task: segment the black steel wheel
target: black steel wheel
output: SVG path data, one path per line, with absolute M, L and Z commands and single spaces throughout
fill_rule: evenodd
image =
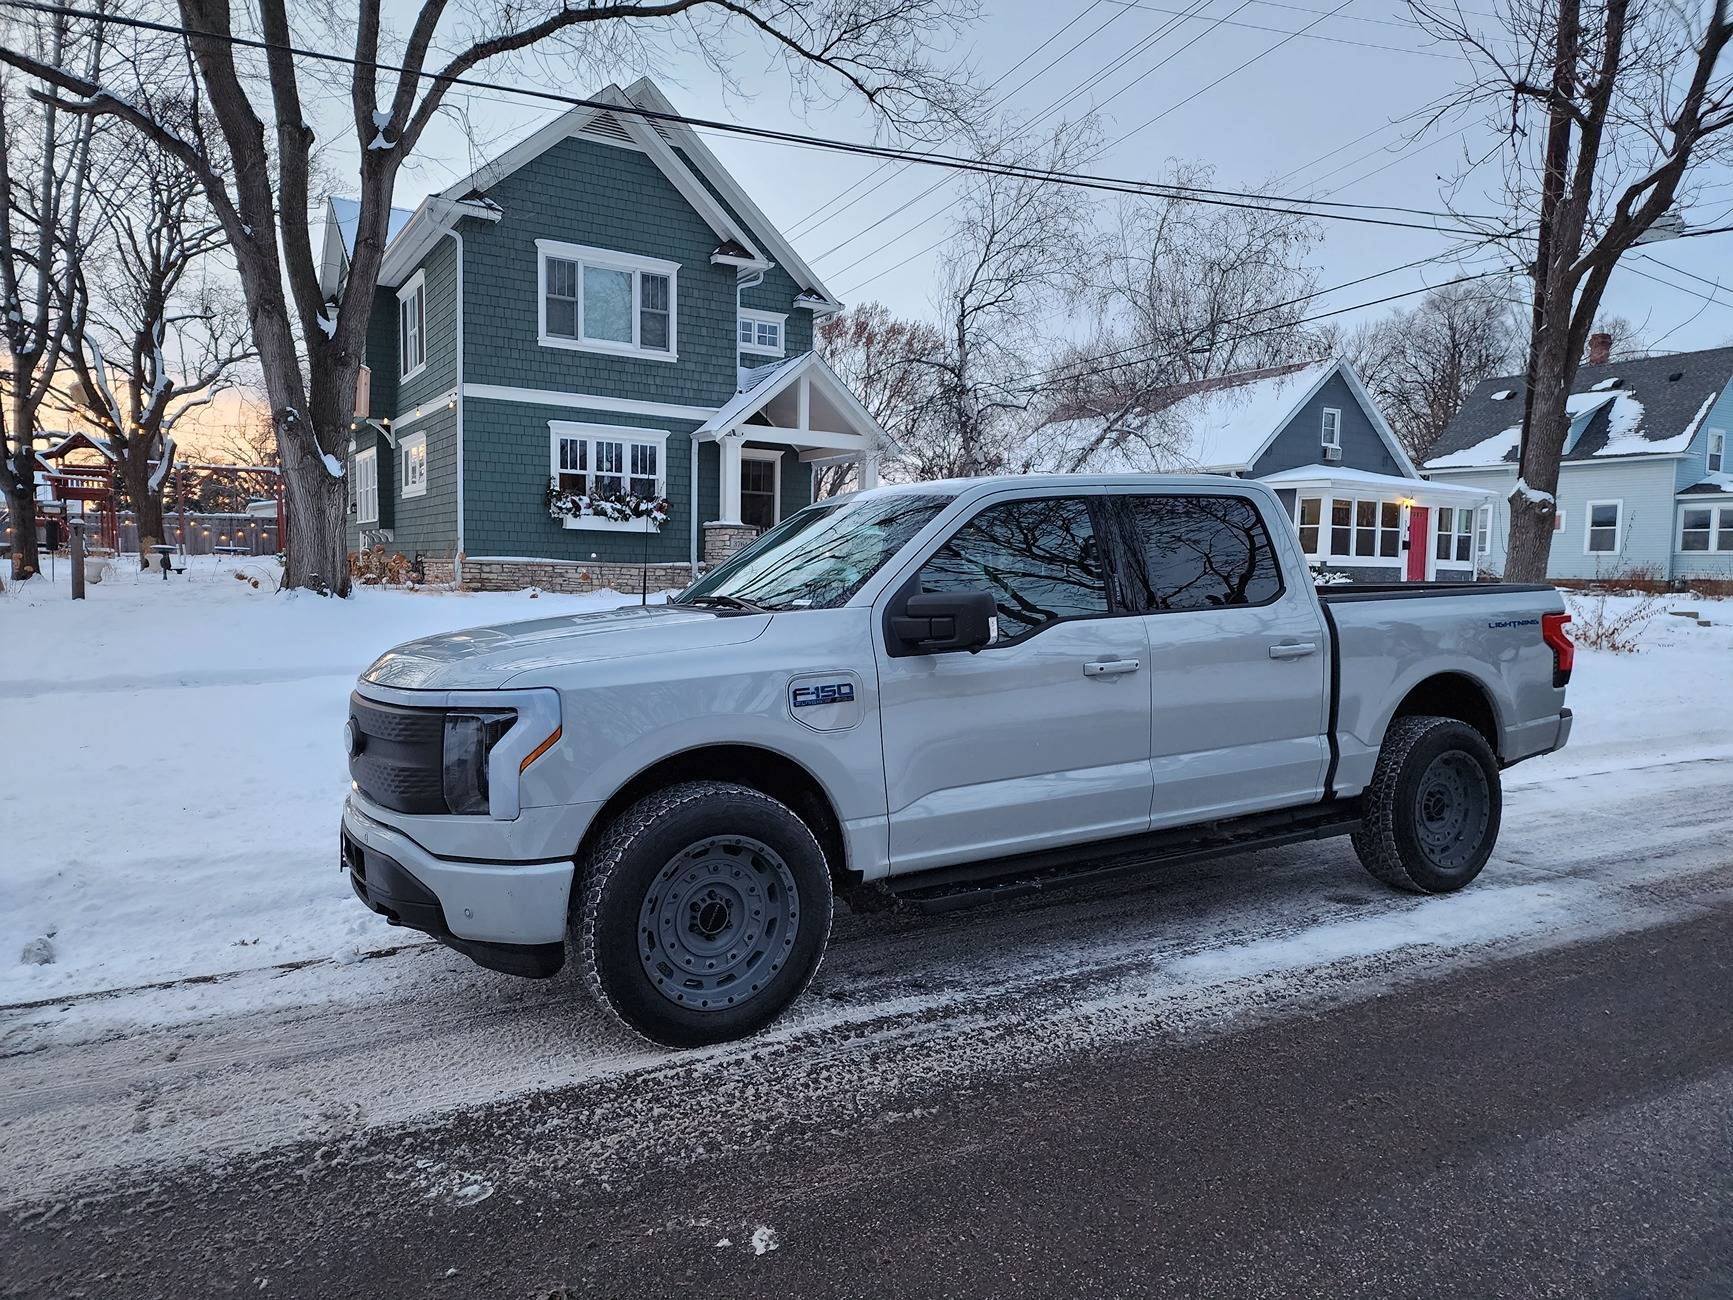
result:
M 1388 730 L 1371 783 L 1363 796 L 1364 819 L 1352 842 L 1365 869 L 1389 886 L 1413 892 L 1444 893 L 1464 887 L 1480 874 L 1496 843 L 1501 820 L 1502 792 L 1497 760 L 1485 738 L 1470 725 L 1448 717 L 1419 716 L 1396 719 Z

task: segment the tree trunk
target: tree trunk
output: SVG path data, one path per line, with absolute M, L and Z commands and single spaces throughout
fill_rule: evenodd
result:
M 1571 333 L 1562 320 L 1558 328 L 1542 331 L 1531 340 L 1532 403 L 1528 434 L 1522 446 L 1519 481 L 1530 491 L 1515 490 L 1510 497 L 1511 527 L 1504 577 L 1513 582 L 1542 582 L 1546 579 L 1553 533 L 1560 462 L 1570 419 L 1565 405 L 1575 370 L 1570 353 Z
M 40 556 L 36 536 L 35 499 L 34 412 L 25 394 L 17 389 L 30 387 L 30 374 L 21 368 L 10 376 L 15 390 L 10 396 L 9 431 L 17 443 L 10 474 L 6 475 L 7 501 L 12 527 L 11 552 L 11 576 L 14 581 L 22 581 L 40 572 Z
M 348 595 L 349 578 L 346 530 L 348 515 L 349 479 L 332 475 L 323 464 L 312 460 L 307 448 L 307 437 L 296 431 L 279 429 L 279 448 L 283 459 L 288 562 L 284 586 L 313 588 L 339 595 Z
M 147 547 L 151 541 L 165 542 L 162 497 L 160 488 L 153 492 L 150 486 L 150 468 L 143 454 L 136 445 L 130 445 L 122 471 L 137 523 L 137 553 L 142 557 L 149 554 Z

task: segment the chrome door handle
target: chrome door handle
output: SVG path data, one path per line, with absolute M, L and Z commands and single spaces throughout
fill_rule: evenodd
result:
M 1271 659 L 1282 660 L 1302 658 L 1316 653 L 1318 646 L 1314 643 L 1287 643 L 1274 645 L 1270 647 L 1268 652 Z
M 1090 677 L 1099 677 L 1125 674 L 1138 671 L 1141 661 L 1134 659 L 1123 659 L 1119 660 L 1085 662 L 1083 666 L 1084 675 Z

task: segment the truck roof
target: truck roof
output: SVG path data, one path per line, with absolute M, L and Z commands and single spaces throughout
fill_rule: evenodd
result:
M 887 484 L 858 495 L 865 496 L 915 492 L 960 495 L 966 492 L 980 492 L 1006 485 L 1025 487 L 1218 487 L 1227 484 L 1268 490 L 1255 481 L 1217 474 L 1166 474 L 1032 473 L 1028 474 L 1008 474 L 936 480 L 903 484 Z

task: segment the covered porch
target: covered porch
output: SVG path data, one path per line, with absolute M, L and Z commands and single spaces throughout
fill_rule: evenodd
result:
M 889 444 L 881 428 L 844 383 L 815 353 L 805 353 L 776 365 L 741 370 L 741 391 L 694 432 L 698 441 L 717 443 L 719 469 L 717 518 L 703 521 L 703 556 L 708 562 L 724 557 L 779 521 L 781 464 L 791 449 L 806 468 L 849 462 L 856 466 L 856 485 L 862 490 L 879 486 L 879 457 Z
M 1259 480 L 1276 491 L 1295 525 L 1308 563 L 1321 573 L 1339 574 L 1354 582 L 1471 581 L 1487 548 L 1493 493 L 1480 488 L 1317 464 L 1267 474 Z

